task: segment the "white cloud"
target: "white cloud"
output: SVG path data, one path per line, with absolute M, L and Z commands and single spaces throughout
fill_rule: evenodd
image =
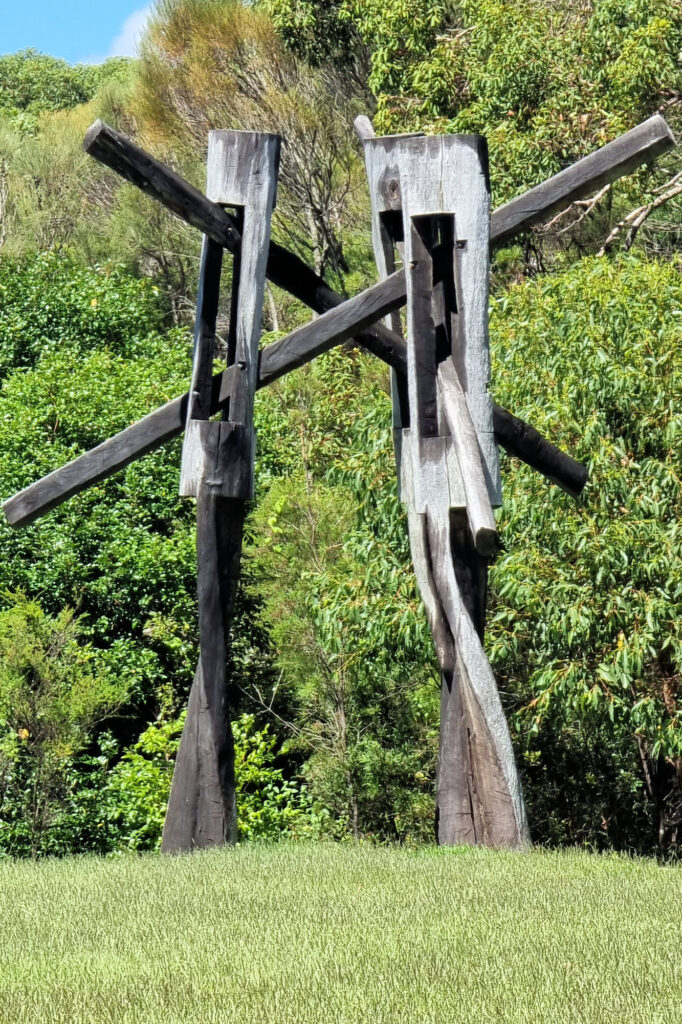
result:
M 151 6 L 147 6 L 132 13 L 125 21 L 118 36 L 113 40 L 108 56 L 118 56 L 133 57 L 137 55 L 138 45 L 142 34 L 152 10 Z

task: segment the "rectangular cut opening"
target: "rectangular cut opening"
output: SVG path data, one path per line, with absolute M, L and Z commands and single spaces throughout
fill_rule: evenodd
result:
M 439 425 L 436 376 L 439 364 L 459 348 L 459 326 L 456 278 L 456 250 L 455 219 L 453 214 L 431 214 L 411 217 L 411 261 L 408 269 L 412 284 L 413 329 L 415 336 L 412 340 L 415 352 L 416 388 L 417 409 L 411 409 L 412 418 L 418 417 L 421 437 L 438 436 L 440 432 Z

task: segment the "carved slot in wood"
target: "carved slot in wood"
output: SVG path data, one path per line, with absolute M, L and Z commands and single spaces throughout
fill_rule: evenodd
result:
M 402 211 L 398 209 L 391 209 L 379 213 L 379 224 L 381 245 L 383 252 L 385 270 L 387 274 L 393 273 L 399 263 L 404 265 L 404 228 Z M 410 416 L 407 380 L 405 376 L 392 373 L 393 410 L 393 428 L 398 432 L 410 427 Z M 396 310 L 390 317 L 390 328 L 402 337 L 404 333 L 400 311 Z M 397 458 L 399 463 L 398 451 L 402 440 L 396 436 L 395 441 Z
M 415 216 L 411 217 L 411 264 L 409 270 L 412 277 L 415 314 L 415 323 L 419 323 L 419 336 L 414 339 L 419 356 L 417 383 L 417 409 L 411 412 L 418 417 L 420 437 L 437 436 L 441 433 L 438 415 L 436 376 L 439 364 L 454 354 L 459 347 L 458 313 L 455 265 L 455 217 L 451 214 Z
M 232 282 L 227 343 L 226 363 L 228 367 L 235 362 L 237 342 L 237 325 L 239 294 L 239 284 L 241 269 L 241 243 L 235 251 L 233 258 L 232 273 Z M 232 215 L 241 236 L 243 236 L 244 226 L 244 207 L 232 207 Z M 225 418 L 229 417 L 229 406 L 225 411 Z

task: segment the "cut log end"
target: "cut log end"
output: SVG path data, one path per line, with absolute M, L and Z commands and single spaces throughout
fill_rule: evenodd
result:
M 107 129 L 106 125 L 101 119 L 97 119 L 88 129 L 83 140 L 83 147 L 84 151 L 90 153 L 92 148 L 100 134 Z

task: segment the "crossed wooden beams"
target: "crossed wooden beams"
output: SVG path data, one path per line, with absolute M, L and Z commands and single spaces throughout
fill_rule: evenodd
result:
M 413 493 L 408 501 L 411 546 L 416 570 L 444 674 L 439 781 L 439 840 L 523 844 L 527 835 L 520 789 L 508 770 L 510 742 L 498 707 L 479 715 L 495 688 L 482 648 L 487 560 L 495 551 L 496 534 L 489 501 L 497 495 L 496 441 L 576 496 L 586 483 L 586 470 L 521 421 L 490 403 L 474 425 L 469 408 L 475 397 L 463 390 L 467 372 L 456 365 L 457 310 L 454 283 L 441 313 L 453 356 L 422 375 L 400 333 L 376 322 L 408 303 L 409 320 L 422 293 L 434 309 L 434 277 L 422 280 L 413 268 L 435 263 L 438 248 L 457 245 L 454 231 L 443 218 L 403 221 L 409 229 L 374 247 L 383 280 L 350 300 L 344 300 L 295 255 L 268 239 L 277 172 L 278 139 L 246 133 L 212 133 L 207 197 L 111 128 L 98 121 L 86 134 L 85 149 L 204 233 L 191 392 L 168 404 L 4 502 L 3 510 L 12 525 L 23 525 L 185 430 L 181 490 L 197 496 L 201 657 L 192 691 L 164 834 L 164 849 L 171 851 L 228 841 L 235 835 L 234 784 L 227 711 L 226 663 L 229 627 L 239 563 L 245 499 L 251 494 L 253 453 L 252 408 L 254 391 L 351 337 L 388 363 L 394 370 L 394 414 L 399 462 L 403 435 L 419 454 L 411 463 L 419 468 L 441 439 L 428 403 L 428 388 L 435 388 L 460 467 L 479 447 L 485 460 L 463 473 L 465 523 L 451 517 L 458 503 L 414 497 L 423 485 L 419 472 L 400 472 Z M 675 145 L 662 117 L 656 116 L 495 212 L 489 220 L 485 201 L 479 201 L 475 232 L 485 243 L 486 278 L 488 245 L 499 244 Z M 265 275 L 323 316 L 258 352 L 259 319 Z M 211 377 L 222 249 L 236 255 L 227 371 Z M 408 405 L 424 417 L 425 430 L 407 430 L 401 407 L 407 405 L 405 380 L 412 391 Z M 486 730 L 494 740 L 478 769 L 470 737 Z M 393 270 L 385 260 L 391 245 L 405 244 L 408 270 Z M 472 772 L 484 810 L 483 818 L 462 808 L 472 795 Z M 450 778 L 468 758 L 469 781 L 463 786 Z M 434 326 L 429 317 L 415 320 L 412 334 Z M 479 176 L 487 177 L 484 155 L 478 150 Z M 432 215 L 442 208 L 432 202 L 422 213 Z M 453 688 L 455 675 L 469 684 Z M 475 652 L 463 665 L 462 650 Z M 479 306 L 474 287 L 468 301 Z M 219 411 L 221 423 L 210 420 Z

